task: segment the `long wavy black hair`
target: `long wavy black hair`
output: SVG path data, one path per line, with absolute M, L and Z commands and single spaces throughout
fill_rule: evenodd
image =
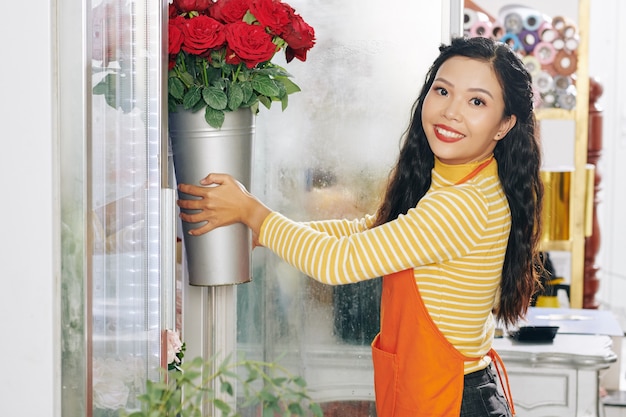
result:
M 499 303 L 495 309 L 496 317 L 506 325 L 512 325 L 525 316 L 532 296 L 537 288 L 539 257 L 538 247 L 541 230 L 541 210 L 543 195 L 543 186 L 540 178 L 541 152 L 535 133 L 535 120 L 533 110 L 533 95 L 530 75 L 517 55 L 506 44 L 483 38 L 454 38 L 450 45 L 440 45 L 440 54 L 428 71 L 421 92 L 412 109 L 413 114 L 409 127 L 404 135 L 399 158 L 391 173 L 386 191 L 377 213 L 376 226 L 395 219 L 417 205 L 431 185 L 431 174 L 434 164 L 434 155 L 429 146 L 422 124 L 422 109 L 425 97 L 431 88 L 440 66 L 451 57 L 460 56 L 485 62 L 492 66 L 503 92 L 504 106 L 503 119 L 514 114 L 517 119 L 515 125 L 495 147 L 494 154 L 498 164 L 498 174 L 510 207 L 512 224 L 503 267 Z

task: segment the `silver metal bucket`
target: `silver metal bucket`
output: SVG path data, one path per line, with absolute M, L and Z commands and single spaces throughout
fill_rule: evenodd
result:
M 169 128 L 177 184 L 184 183 L 198 185 L 200 180 L 210 173 L 228 173 L 241 182 L 246 188 L 250 189 L 254 139 L 255 131 L 254 116 L 249 109 L 241 109 L 234 112 L 227 112 L 223 126 L 219 130 L 208 125 L 204 118 L 204 110 L 194 112 L 182 110 L 169 114 Z M 251 280 L 251 261 L 252 239 L 250 230 L 241 223 L 220 228 L 199 236 L 193 236 L 186 233 L 192 228 L 200 226 L 199 224 L 183 222 L 184 241 L 190 285 L 211 286 L 246 283 Z M 179 191 L 179 199 L 195 198 Z

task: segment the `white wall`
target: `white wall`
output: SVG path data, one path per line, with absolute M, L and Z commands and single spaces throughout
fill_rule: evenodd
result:
M 0 152 L 0 188 L 2 195 L 0 215 L 0 309 L 2 340 L 0 347 L 2 377 L 0 381 L 0 414 L 5 415 L 46 417 L 55 415 L 54 375 L 56 330 L 55 298 L 57 294 L 53 242 L 53 196 L 54 180 L 52 158 L 54 137 L 52 115 L 51 0 L 33 0 L 28 3 L 28 13 L 6 15 L 0 30 L 0 37 L 3 41 L 3 58 L 0 67 L 0 88 L 3 104 L 0 114 L 3 148 Z
M 626 246 L 626 217 L 622 214 L 626 203 L 626 194 L 623 180 L 626 176 L 626 165 L 624 161 L 626 157 L 626 80 L 622 77 L 626 66 L 626 28 L 623 24 L 623 18 L 626 14 L 626 4 L 621 0 L 591 1 L 592 6 L 591 19 L 590 74 L 598 78 L 604 87 L 604 93 L 600 100 L 604 118 L 603 155 L 599 165 L 599 171 L 603 177 L 602 190 L 599 196 L 601 203 L 598 209 L 601 233 L 601 248 L 598 258 L 601 282 L 598 298 L 615 312 L 622 324 L 622 328 L 626 329 L 626 261 L 624 253 Z

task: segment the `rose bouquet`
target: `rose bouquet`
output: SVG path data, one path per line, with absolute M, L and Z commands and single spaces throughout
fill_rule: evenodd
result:
M 309 50 L 315 45 L 314 29 L 303 20 L 290 5 L 280 0 L 173 0 L 169 7 L 168 41 L 169 69 L 168 81 L 169 111 L 173 112 L 181 108 L 194 111 L 204 110 L 207 123 L 216 128 L 222 127 L 226 112 L 249 107 L 256 115 L 260 102 L 269 109 L 273 101 L 281 101 L 283 111 L 287 107 L 289 94 L 300 91 L 299 87 L 290 80 L 290 73 L 270 60 L 283 49 L 287 64 L 295 58 L 305 62 Z

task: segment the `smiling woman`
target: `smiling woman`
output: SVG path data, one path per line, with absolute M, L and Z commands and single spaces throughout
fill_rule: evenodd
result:
M 443 163 L 458 164 L 482 161 L 492 153 L 498 141 L 504 138 L 510 129 L 515 125 L 516 115 L 505 116 L 503 92 L 491 66 L 487 63 L 463 57 L 452 57 L 440 67 L 433 84 L 424 101 L 422 116 L 425 131 L 430 147 Z
M 377 413 L 378 417 L 405 417 L 417 415 L 468 415 L 496 412 L 511 416 L 512 400 L 507 394 L 508 404 L 497 389 L 492 366 L 500 366 L 498 355 L 492 348 L 496 318 L 509 326 L 525 315 L 538 278 L 536 269 L 543 188 L 539 177 L 540 151 L 534 133 L 531 79 L 518 57 L 508 46 L 483 38 L 455 38 L 449 46 L 442 45 L 413 108 L 413 117 L 378 213 L 355 220 L 334 220 L 299 223 L 271 210 L 228 175 L 210 172 L 198 185 L 180 184 L 179 191 L 196 198 L 178 200 L 183 222 L 206 222 L 188 232 L 196 236 L 233 223 L 244 223 L 264 246 L 305 274 L 327 285 L 342 285 L 383 277 L 381 331 L 372 343 Z M 491 399 L 484 409 L 485 385 Z

